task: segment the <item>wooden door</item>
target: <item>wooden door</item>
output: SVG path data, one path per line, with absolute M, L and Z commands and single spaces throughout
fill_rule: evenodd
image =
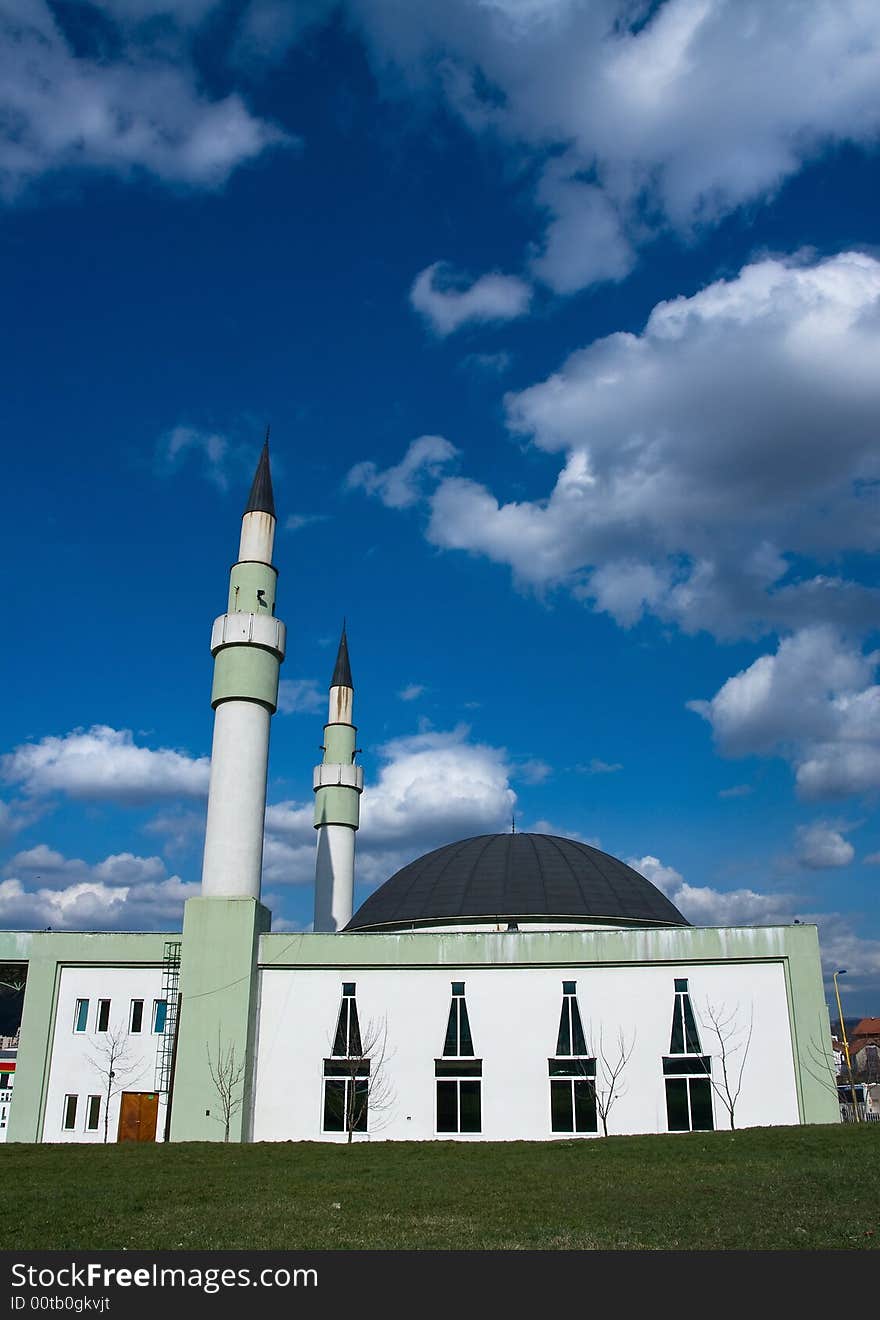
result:
M 122 1092 L 117 1141 L 155 1141 L 156 1137 L 158 1108 L 158 1093 L 147 1093 Z

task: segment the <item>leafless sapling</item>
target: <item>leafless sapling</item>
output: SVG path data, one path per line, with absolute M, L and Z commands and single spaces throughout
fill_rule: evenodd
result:
M 750 1009 L 748 1024 L 741 1021 L 739 1003 L 731 1011 L 723 1004 L 718 1006 L 707 999 L 704 1011 L 700 1016 L 701 1025 L 706 1033 L 717 1041 L 717 1050 L 713 1047 L 709 1052 L 720 1060 L 721 1078 L 713 1077 L 710 1066 L 708 1076 L 713 1089 L 728 1113 L 731 1131 L 735 1129 L 735 1111 L 742 1087 L 743 1074 L 750 1047 L 753 1029 L 753 1005 Z
M 235 1042 L 223 1043 L 221 1033 L 218 1028 L 216 1051 L 213 1056 L 210 1047 L 206 1047 L 210 1075 L 220 1103 L 221 1121 L 224 1127 L 224 1143 L 229 1141 L 231 1121 L 241 1108 L 243 1101 L 243 1081 L 246 1069 L 245 1061 L 237 1061 Z

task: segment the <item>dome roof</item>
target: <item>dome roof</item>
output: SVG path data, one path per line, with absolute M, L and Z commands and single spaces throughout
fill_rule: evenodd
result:
M 622 861 L 577 840 L 540 834 L 507 833 L 480 836 L 443 846 L 406 865 L 367 898 L 344 929 L 349 930 L 390 930 L 417 926 L 484 921 L 545 919 L 618 925 L 685 926 L 689 924 L 658 888 Z

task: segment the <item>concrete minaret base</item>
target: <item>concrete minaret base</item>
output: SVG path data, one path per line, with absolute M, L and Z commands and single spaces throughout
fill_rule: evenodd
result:
M 265 706 L 247 700 L 228 700 L 216 707 L 203 869 L 202 893 L 204 897 L 246 897 L 258 899 L 260 895 L 269 742 L 270 712 Z
M 343 929 L 352 917 L 355 844 L 355 829 L 349 825 L 329 824 L 318 830 L 314 928 L 316 932 L 335 932 Z

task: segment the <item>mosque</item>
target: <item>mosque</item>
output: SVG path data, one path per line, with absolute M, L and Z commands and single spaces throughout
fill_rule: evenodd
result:
M 535 1140 L 840 1121 L 815 926 L 694 928 L 654 885 L 621 861 L 576 840 L 526 833 L 489 835 L 452 842 L 406 865 L 352 911 L 362 769 L 357 763 L 351 667 L 344 629 L 331 682 L 322 762 L 314 771 L 316 850 L 314 933 L 271 933 L 271 914 L 260 902 L 270 723 L 285 649 L 285 626 L 276 615 L 275 512 L 267 444 L 262 452 L 242 521 L 238 559 L 231 570 L 227 610 L 214 621 L 212 636 L 214 729 L 201 893 L 186 903 L 182 933 L 0 932 L 0 962 L 27 964 L 27 984 L 7 1140 L 25 1142 L 180 1141 Z

